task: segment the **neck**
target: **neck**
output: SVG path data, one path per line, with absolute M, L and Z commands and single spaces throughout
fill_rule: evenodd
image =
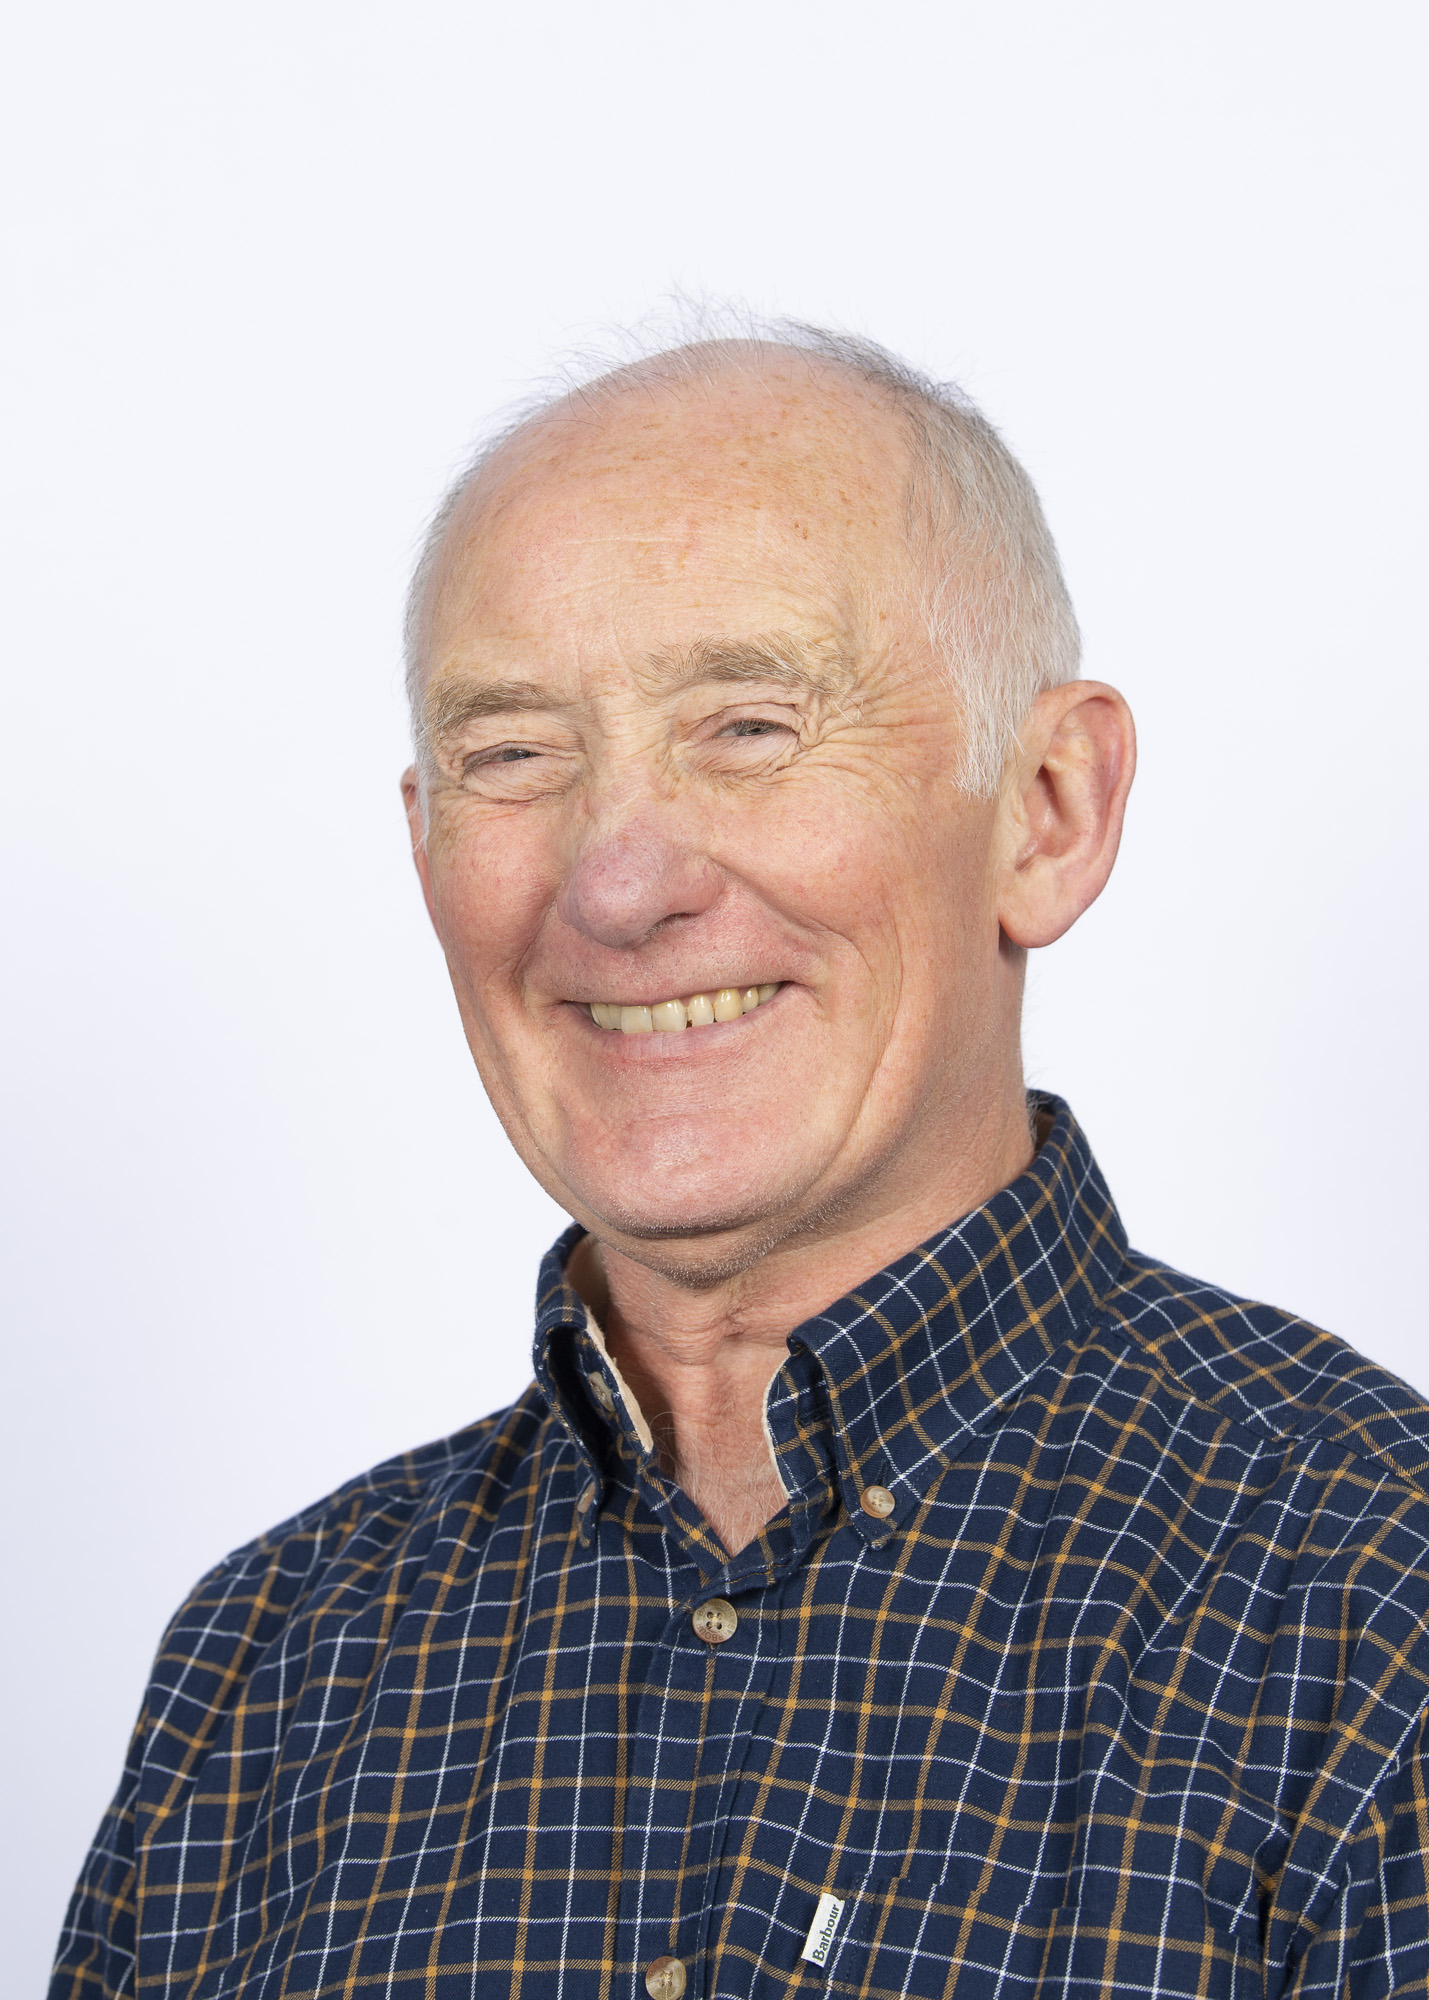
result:
M 596 1234 L 582 1239 L 570 1261 L 567 1274 L 603 1327 L 608 1347 L 653 1436 L 663 1472 L 679 1481 L 732 1555 L 748 1544 L 784 1505 L 786 1498 L 763 1425 L 765 1398 L 792 1329 L 880 1269 L 982 1203 L 1025 1168 L 1033 1154 L 1019 1074 L 1015 1098 L 966 1139 L 935 1179 L 867 1209 L 842 1225 L 834 1221 L 790 1235 L 745 1267 L 711 1282 L 704 1273 L 683 1275 L 666 1255 L 656 1269 Z

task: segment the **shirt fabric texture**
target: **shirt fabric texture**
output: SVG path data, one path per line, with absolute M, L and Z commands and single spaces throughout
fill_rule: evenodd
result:
M 987 1203 L 796 1329 L 766 1405 L 789 1505 L 734 1559 L 649 1455 L 564 1268 L 577 1228 L 546 1257 L 539 1282 L 534 1385 L 508 1410 L 378 1468 L 228 1558 L 199 1583 L 163 1640 L 120 1789 L 74 1893 L 51 1999 L 280 2000 L 391 1994 L 401 2000 L 643 2000 L 645 1968 L 665 1954 L 682 1961 L 689 2000 L 823 1993 L 864 1996 L 1379 1995 L 1429 1992 L 1429 1811 L 1423 1724 L 1429 1703 L 1429 1407 L 1335 1338 L 1132 1253 L 1087 1144 L 1064 1104 L 1033 1095 L 1044 1136 L 1031 1168 Z M 738 1614 L 722 1644 L 700 1638 L 692 1617 L 716 1595 Z M 842 1905 L 821 1967 L 802 1954 L 824 1897 Z M 874 1483 L 894 1497 L 883 1519 L 859 1504 Z

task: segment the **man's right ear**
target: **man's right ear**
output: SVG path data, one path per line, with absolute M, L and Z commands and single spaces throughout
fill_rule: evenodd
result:
M 436 921 L 427 848 L 427 819 L 419 776 L 414 766 L 409 766 L 401 776 L 401 791 L 409 829 L 413 859 L 421 884 L 427 911 L 435 929 Z

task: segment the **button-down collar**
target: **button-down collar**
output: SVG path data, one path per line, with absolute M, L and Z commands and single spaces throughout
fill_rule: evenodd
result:
M 831 1434 L 842 1498 L 854 1527 L 875 1547 L 903 1526 L 936 1473 L 954 1460 L 963 1441 L 1000 1409 L 1057 1350 L 1088 1324 L 1125 1256 L 1126 1242 L 1112 1199 L 1079 1128 L 1061 1099 L 1033 1092 L 1029 1107 L 1043 1139 L 1029 1168 L 993 1198 L 792 1330 L 789 1361 L 776 1372 L 767 1396 L 767 1419 L 786 1488 L 794 1501 L 824 1475 L 826 1434 Z M 554 1245 L 542 1265 L 533 1358 L 539 1383 L 585 1459 L 596 1494 L 584 1531 L 589 1534 L 604 1492 L 612 1423 L 624 1458 L 656 1478 L 646 1427 L 621 1392 L 623 1387 L 564 1269 L 582 1230 L 576 1225 Z M 881 1517 L 861 1507 L 861 1494 L 873 1483 L 893 1493 L 894 1511 Z M 596 1410 L 583 1377 L 594 1371 L 611 1392 L 612 1416 Z

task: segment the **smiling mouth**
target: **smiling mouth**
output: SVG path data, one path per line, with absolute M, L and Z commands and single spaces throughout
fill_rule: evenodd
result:
M 584 1003 L 593 1021 L 600 1028 L 629 1035 L 676 1031 L 732 1021 L 760 1007 L 780 990 L 778 982 L 743 988 L 728 987 L 647 1005 L 628 1005 L 599 1002 Z

